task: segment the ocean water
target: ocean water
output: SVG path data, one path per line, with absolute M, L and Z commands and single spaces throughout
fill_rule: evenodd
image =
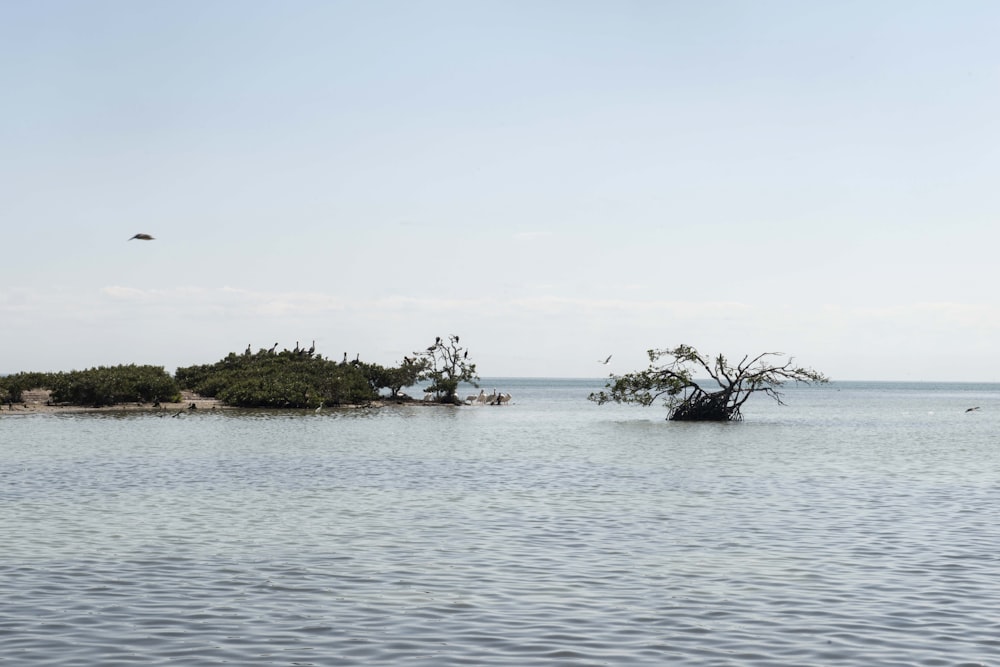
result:
M 787 390 L 785 406 L 753 399 L 741 424 L 666 423 L 663 409 L 592 405 L 585 397 L 604 381 L 495 379 L 484 384 L 513 394 L 511 405 L 455 408 L 420 406 L 313 412 L 201 412 L 174 419 L 133 412 L 0 417 L 0 665 L 751 665 L 1000 665 L 1000 385 L 847 383 Z

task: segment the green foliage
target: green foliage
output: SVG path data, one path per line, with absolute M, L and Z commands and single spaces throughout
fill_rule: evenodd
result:
M 214 397 L 226 404 L 241 407 L 291 408 L 314 408 L 322 403 L 326 405 L 361 404 L 367 403 L 377 398 L 378 388 L 370 379 L 369 365 L 359 361 L 345 362 L 332 362 L 310 352 L 300 350 L 275 353 L 263 350 L 253 354 L 231 354 L 214 364 L 178 368 L 175 376 L 180 386 L 205 396 Z
M 6 401 L 21 401 L 25 390 L 37 388 L 50 390 L 52 401 L 56 403 L 100 407 L 119 403 L 165 401 L 175 400 L 178 395 L 177 385 L 163 367 L 151 366 L 122 365 L 111 367 L 99 367 L 86 370 L 54 373 L 19 373 L 0 379 L 0 396 Z
M 382 389 L 390 389 L 390 398 L 399 398 L 401 389 L 414 385 L 421 379 L 421 375 L 426 368 L 425 362 L 419 359 L 415 360 L 407 357 L 402 365 L 398 367 L 386 367 L 376 364 L 365 364 L 362 369 L 371 388 L 377 395 Z
M 437 336 L 435 343 L 421 352 L 415 352 L 416 358 L 413 362 L 423 367 L 419 375 L 420 379 L 430 380 L 431 384 L 426 391 L 434 393 L 439 401 L 458 404 L 462 403 L 457 395 L 458 386 L 464 382 L 478 387 L 479 377 L 476 373 L 475 364 L 468 361 L 468 350 L 459 345 L 459 335 L 450 335 L 446 341 Z
M 762 392 L 782 404 L 781 395 L 778 388 L 788 381 L 808 383 L 824 383 L 829 380 L 821 373 L 808 368 L 795 366 L 791 358 L 779 364 L 770 358 L 784 356 L 779 353 L 764 353 L 752 358 L 745 356 L 735 367 L 722 354 L 713 358 L 703 355 L 691 346 L 682 344 L 672 349 L 656 349 L 648 351 L 650 363 L 647 369 L 619 376 L 611 375 L 604 391 L 592 393 L 588 398 L 600 404 L 609 402 L 632 403 L 648 406 L 661 397 L 669 412 L 668 419 L 678 421 L 722 421 L 742 419 L 741 408 L 753 393 Z M 693 377 L 694 373 L 706 373 L 719 389 L 705 389 Z M 667 363 L 657 364 L 663 358 L 667 359 Z
M 34 388 L 49 388 L 52 382 L 51 378 L 55 375 L 51 373 L 23 372 L 0 378 L 0 403 L 19 402 L 23 400 L 23 392 Z
M 119 365 L 112 367 L 97 367 L 86 370 L 54 373 L 20 373 L 3 380 L 13 379 L 12 386 L 19 396 L 23 390 L 34 388 L 48 389 L 51 393 L 51 400 L 56 403 L 98 407 L 131 402 L 175 401 L 179 398 L 177 386 L 172 377 L 160 366 Z
M 20 373 L 0 378 L 0 399 L 20 401 L 24 390 L 35 388 L 49 389 L 55 402 L 89 406 L 100 406 L 132 402 L 175 402 L 180 400 L 179 389 L 188 389 L 232 406 L 278 408 L 314 408 L 321 405 L 365 404 L 377 399 L 382 389 L 388 389 L 392 397 L 398 398 L 401 390 L 426 378 L 431 371 L 437 389 L 456 402 L 455 393 L 459 382 L 475 380 L 475 366 L 466 362 L 467 352 L 458 346 L 458 336 L 452 336 L 450 344 L 439 343 L 422 355 L 408 358 L 398 367 L 385 367 L 356 360 L 334 362 L 314 353 L 315 347 L 275 352 L 276 347 L 252 353 L 249 347 L 243 354 L 231 353 L 216 363 L 178 368 L 173 378 L 161 367 L 129 365 L 59 373 Z

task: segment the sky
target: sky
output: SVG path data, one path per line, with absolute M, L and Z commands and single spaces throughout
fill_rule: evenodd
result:
M 447 334 L 458 334 L 483 377 L 597 377 L 645 368 L 647 349 L 689 344 L 708 354 L 784 353 L 836 380 L 1000 381 L 1000 314 L 996 258 L 1000 232 L 1000 2 L 986 1 L 586 1 L 123 1 L 0 0 L 0 373 L 67 370 L 128 363 L 181 366 L 213 362 L 236 350 L 316 344 L 318 353 L 390 365 Z M 154 241 L 127 241 L 135 233 L 152 234 Z

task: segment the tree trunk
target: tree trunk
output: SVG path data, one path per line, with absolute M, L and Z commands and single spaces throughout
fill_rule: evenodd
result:
M 737 406 L 730 402 L 731 390 L 725 389 L 711 393 L 697 392 L 684 401 L 673 410 L 668 419 L 674 421 L 737 421 L 742 418 Z

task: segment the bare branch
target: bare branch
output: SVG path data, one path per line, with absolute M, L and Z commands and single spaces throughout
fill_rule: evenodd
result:
M 782 397 L 778 390 L 785 382 L 820 383 L 829 381 L 824 375 L 812 369 L 795 366 L 791 357 L 782 363 L 769 362 L 768 357 L 782 357 L 782 353 L 766 352 L 751 358 L 747 354 L 733 367 L 722 354 L 712 358 L 703 356 L 693 347 L 681 344 L 671 349 L 648 350 L 650 362 L 648 369 L 620 376 L 611 375 L 604 391 L 591 394 L 590 399 L 601 404 L 608 402 L 650 404 L 662 398 L 669 411 L 669 420 L 738 420 L 742 418 L 741 408 L 753 393 L 762 392 L 783 406 Z M 715 391 L 705 391 L 693 378 L 693 372 L 705 372 L 720 388 Z M 658 363 L 663 359 L 667 359 L 666 363 Z

